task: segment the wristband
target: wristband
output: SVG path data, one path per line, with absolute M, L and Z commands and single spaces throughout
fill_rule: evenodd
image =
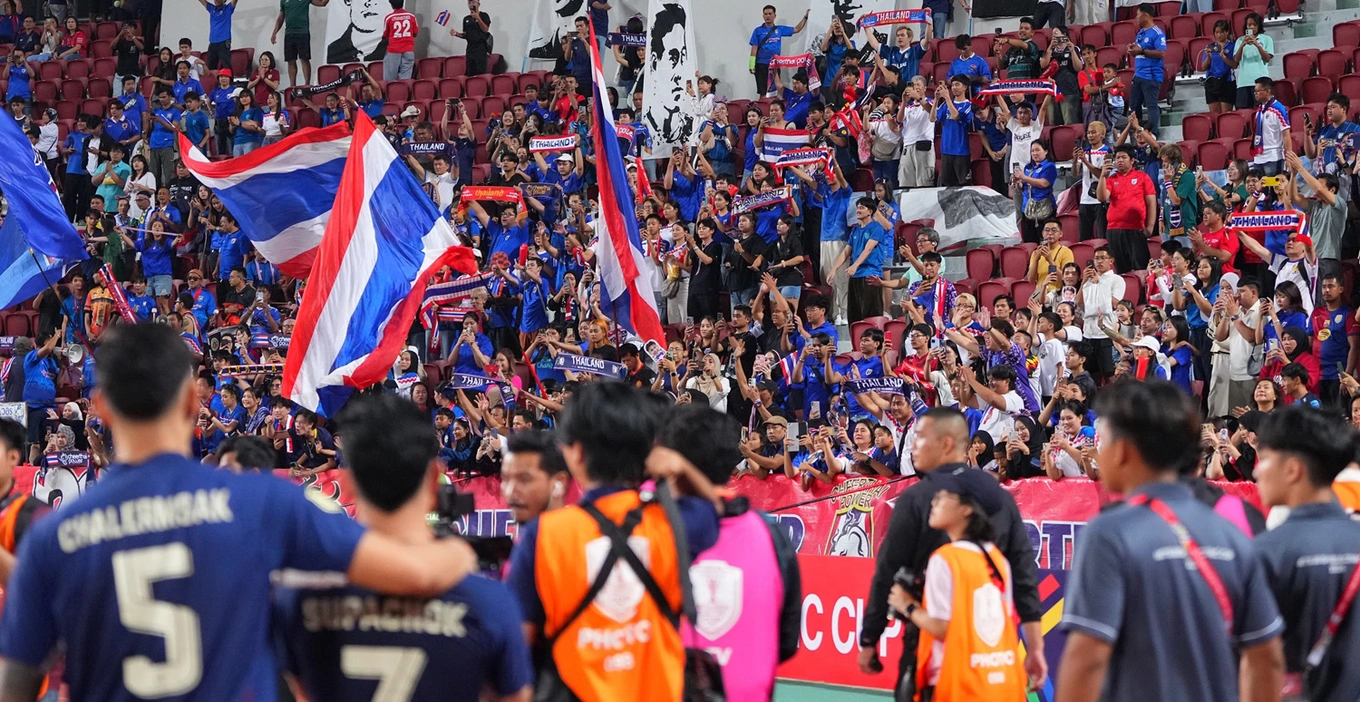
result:
M 749 66 L 750 70 L 754 71 L 756 64 L 756 57 L 752 55 L 749 59 Z

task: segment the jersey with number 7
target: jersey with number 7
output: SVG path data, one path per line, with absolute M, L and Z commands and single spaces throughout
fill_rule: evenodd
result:
M 342 513 L 328 512 L 309 501 L 299 487 L 270 476 L 229 474 L 178 456 L 162 455 L 139 465 L 113 467 L 99 487 L 34 526 L 21 547 L 0 626 L 0 657 L 34 667 L 42 666 L 59 639 L 66 643 L 66 676 L 73 700 L 252 700 L 266 702 L 276 699 L 276 669 L 270 646 L 270 572 L 283 568 L 311 571 L 347 571 L 363 530 Z

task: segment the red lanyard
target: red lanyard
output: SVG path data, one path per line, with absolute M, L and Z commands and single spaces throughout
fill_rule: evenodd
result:
M 1352 571 L 1343 593 L 1318 640 L 1311 649 L 1306 661 L 1309 668 L 1315 668 L 1319 665 L 1335 635 L 1345 618 L 1348 611 L 1360 588 L 1360 565 L 1357 565 Z
M 1165 521 L 1179 540 L 1188 558 L 1201 575 L 1212 592 L 1223 615 L 1228 633 L 1232 637 L 1234 616 L 1232 604 L 1224 584 L 1209 560 L 1176 515 L 1164 502 L 1146 495 L 1137 495 L 1127 501 L 1130 506 L 1146 506 Z

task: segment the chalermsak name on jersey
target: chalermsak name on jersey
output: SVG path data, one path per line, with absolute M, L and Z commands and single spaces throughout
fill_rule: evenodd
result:
M 231 490 L 225 488 L 181 492 L 166 496 L 144 497 L 97 509 L 65 519 L 58 529 L 59 545 L 64 552 L 71 553 L 85 547 L 133 536 L 207 524 L 232 522 L 234 516 L 229 503 Z
M 366 631 L 396 633 L 409 633 L 461 638 L 467 635 L 464 620 L 469 608 L 466 603 L 393 597 L 348 595 L 350 596 L 307 596 L 302 599 L 301 610 L 304 628 L 309 632 L 332 631 Z

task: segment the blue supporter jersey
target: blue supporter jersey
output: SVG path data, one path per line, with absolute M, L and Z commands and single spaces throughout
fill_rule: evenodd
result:
M 1164 79 L 1164 58 L 1153 58 L 1140 54 L 1134 58 L 1135 77 L 1160 82 Z M 1145 50 L 1166 51 L 1167 47 L 1166 33 L 1156 24 L 1150 27 L 1139 31 L 1135 39 L 1135 43 Z
M 958 117 L 951 116 L 948 105 L 942 102 L 936 109 L 936 119 L 941 125 L 940 153 L 944 155 L 959 156 L 968 156 L 970 152 L 968 140 L 968 134 L 972 129 L 973 115 L 971 102 L 966 100 L 953 103 Z
M 382 596 L 356 587 L 305 591 L 283 589 L 278 594 L 275 607 L 284 645 L 286 666 L 296 673 L 311 699 L 350 702 L 388 699 L 376 693 L 381 688 L 401 690 L 400 699 L 425 701 L 444 700 L 476 700 L 485 685 L 499 696 L 508 696 L 533 683 L 533 670 L 521 626 L 520 607 L 504 585 L 479 577 L 471 577 L 438 599 L 429 600 Z M 374 612 L 371 619 L 350 614 L 355 605 Z M 395 610 L 398 627 L 386 625 Z
M 236 475 L 206 467 L 181 456 L 162 454 L 138 466 L 113 465 L 95 489 L 34 525 L 19 550 L 20 563 L 10 580 L 0 633 L 0 656 L 34 667 L 43 666 L 59 640 L 65 643 L 65 676 L 73 699 L 105 700 L 164 699 L 274 700 L 276 696 L 276 666 L 269 646 L 271 571 L 287 568 L 309 571 L 347 571 L 363 530 L 341 512 L 322 510 L 294 485 L 265 475 Z

